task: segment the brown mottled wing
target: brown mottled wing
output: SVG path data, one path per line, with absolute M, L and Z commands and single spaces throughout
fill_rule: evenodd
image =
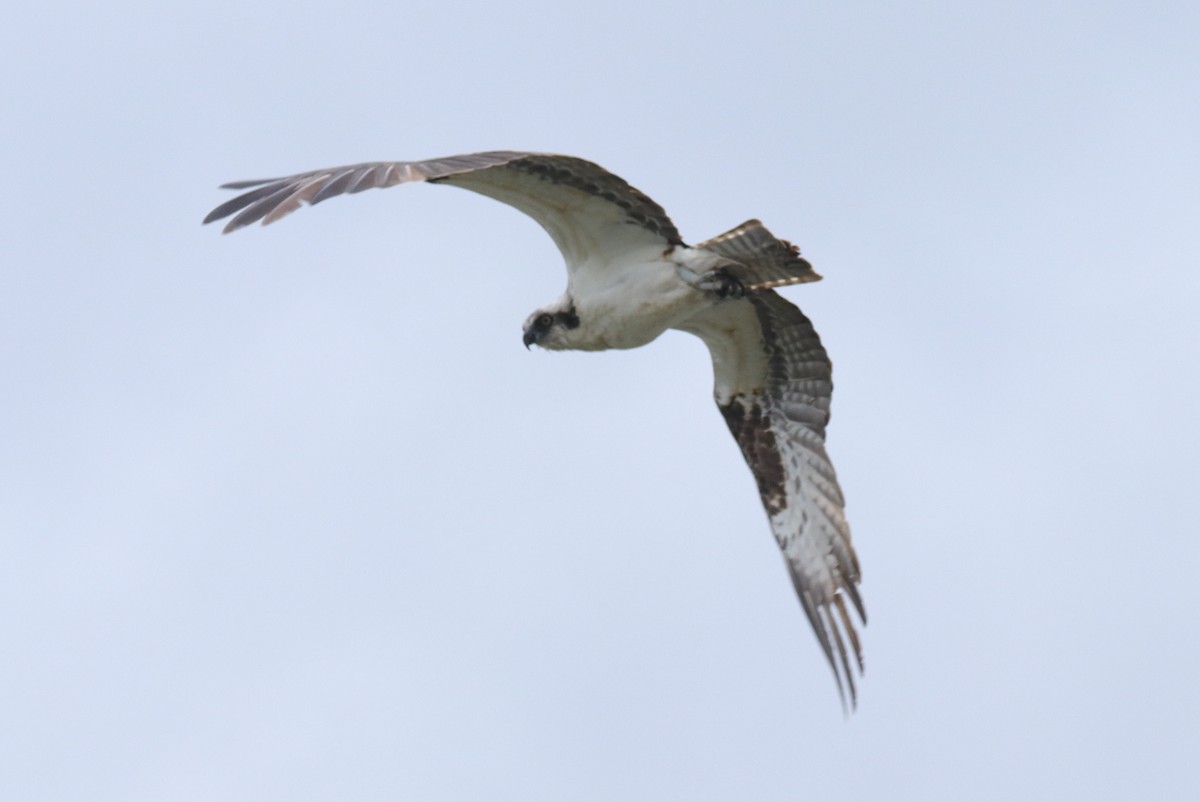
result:
M 799 248 L 786 241 L 777 238 L 757 220 L 752 219 L 725 233 L 699 244 L 695 247 L 713 252 L 740 264 L 742 268 L 733 271 L 748 290 L 758 290 L 820 280 L 821 276 L 814 271 L 810 263 L 800 256 Z
M 704 339 L 714 361 L 716 401 L 755 477 L 766 512 L 800 600 L 833 671 L 844 702 L 847 687 L 851 706 L 856 702 L 855 676 L 864 669 L 860 642 L 846 602 L 847 598 L 865 624 L 865 612 L 857 587 L 861 577 L 844 512 L 844 500 L 824 442 L 832 389 L 830 362 L 809 320 L 791 303 L 770 290 L 748 293 L 742 300 L 721 302 L 695 316 L 679 327 Z
M 376 162 L 319 170 L 283 178 L 233 182 L 223 188 L 250 190 L 215 208 L 203 221 L 207 223 L 234 215 L 224 230 L 226 234 L 259 221 L 267 225 L 298 209 L 303 202 L 314 204 L 338 195 L 420 181 L 460 186 L 507 203 L 535 219 L 555 241 L 571 269 L 602 253 L 609 254 L 644 248 L 664 249 L 682 242 L 678 232 L 660 205 L 621 179 L 589 161 L 566 156 L 505 151 L 495 151 L 412 162 Z

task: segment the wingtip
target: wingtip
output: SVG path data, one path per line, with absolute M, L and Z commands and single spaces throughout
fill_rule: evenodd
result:
M 206 215 L 202 222 L 202 226 L 206 226 L 225 217 L 225 214 L 218 214 L 219 210 L 215 210 Z M 222 228 L 221 233 L 222 235 L 230 233 L 242 226 L 237 226 L 231 221 Z

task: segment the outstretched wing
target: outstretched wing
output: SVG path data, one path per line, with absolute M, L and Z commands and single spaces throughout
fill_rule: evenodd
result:
M 796 591 L 834 673 L 844 702 L 846 686 L 853 706 L 856 696 L 855 675 L 864 669 L 860 641 L 846 603 L 847 597 L 865 625 L 866 615 L 857 587 L 861 577 L 844 512 L 844 500 L 823 441 L 832 391 L 831 364 L 809 320 L 795 306 L 769 289 L 707 308 L 679 327 L 702 338 L 708 346 L 714 362 L 716 402 L 756 479 L 761 498 Z
M 204 224 L 234 215 L 223 231 L 228 233 L 259 221 L 267 225 L 298 209 L 303 201 L 313 205 L 334 196 L 418 181 L 456 185 L 507 203 L 533 218 L 549 233 L 566 259 L 569 270 L 595 259 L 644 248 L 666 249 L 682 243 L 679 233 L 661 206 L 617 176 L 592 163 L 574 157 L 506 151 L 494 151 L 412 162 L 373 162 L 309 172 L 283 178 L 232 182 L 222 188 L 250 190 L 215 208 L 204 220 Z

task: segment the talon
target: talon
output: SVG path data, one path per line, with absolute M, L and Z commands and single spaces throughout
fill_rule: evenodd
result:
M 700 283 L 700 288 L 709 291 L 715 292 L 720 299 L 740 298 L 744 296 L 745 290 L 741 282 L 724 268 L 717 268 L 705 274 Z

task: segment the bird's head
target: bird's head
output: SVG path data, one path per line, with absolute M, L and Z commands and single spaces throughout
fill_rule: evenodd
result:
M 527 349 L 534 344 L 549 350 L 562 350 L 572 348 L 573 332 L 581 325 L 572 300 L 567 296 L 553 305 L 536 311 L 529 316 L 523 327 L 523 341 Z

